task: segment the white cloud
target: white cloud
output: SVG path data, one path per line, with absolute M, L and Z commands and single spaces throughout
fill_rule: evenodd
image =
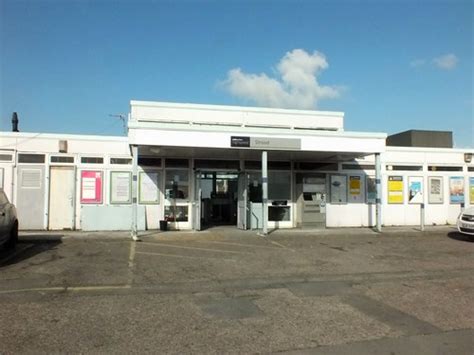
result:
M 450 70 L 455 68 L 458 62 L 458 60 L 457 56 L 451 53 L 444 55 L 440 56 L 433 59 L 433 64 L 437 67 L 444 70 Z
M 323 54 L 315 51 L 311 54 L 301 49 L 294 49 L 293 51 L 287 52 L 277 65 L 277 73 L 280 78 L 272 78 L 263 73 L 257 74 L 245 73 L 239 68 L 234 68 L 228 71 L 226 80 L 220 83 L 227 92 L 236 97 L 253 102 L 260 106 L 285 108 L 312 109 L 316 108 L 320 100 L 336 98 L 340 96 L 342 88 L 320 85 L 317 77 L 320 72 L 328 67 L 328 62 Z

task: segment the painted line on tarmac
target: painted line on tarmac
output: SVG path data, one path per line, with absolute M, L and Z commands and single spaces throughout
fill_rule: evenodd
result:
M 212 241 L 203 240 L 199 240 L 196 242 L 203 243 L 210 243 L 227 245 L 238 246 L 253 248 L 262 248 L 275 250 L 280 248 L 274 248 L 276 247 L 258 245 L 244 244 L 230 242 Z
M 28 293 L 31 292 L 65 292 L 72 291 L 70 292 L 93 291 L 115 290 L 120 289 L 130 289 L 132 285 L 114 285 L 116 286 L 110 285 L 112 286 L 82 286 L 60 287 L 56 287 L 34 288 L 16 289 L 10 290 L 0 290 L 0 294 Z
M 295 252 L 295 250 L 284 245 L 277 242 L 273 241 L 270 240 L 269 242 L 280 247 L 281 248 L 289 250 L 293 252 Z
M 158 256 L 173 257 L 182 258 L 201 259 L 214 259 L 232 261 L 236 261 L 232 259 L 219 258 L 215 257 L 193 256 L 188 256 L 169 254 L 162 253 L 146 252 L 136 252 L 136 254 L 150 255 L 154 256 Z
M 137 242 L 133 241 L 131 243 L 129 256 L 128 263 L 129 268 L 133 268 L 134 264 L 134 260 L 136 251 L 135 252 L 136 247 L 136 243 Z
M 203 251 L 207 251 L 221 253 L 242 254 L 250 254 L 252 253 L 244 252 L 232 251 L 216 249 L 206 248 L 195 247 L 183 246 L 173 245 L 162 243 L 158 243 L 142 242 L 139 244 L 144 245 L 148 245 L 168 247 L 181 249 L 185 249 Z

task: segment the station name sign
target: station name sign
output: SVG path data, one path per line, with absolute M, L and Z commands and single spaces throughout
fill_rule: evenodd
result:
M 301 150 L 301 139 L 285 138 L 277 138 L 259 137 L 237 136 L 231 136 L 231 147 L 243 148 L 266 149 L 289 150 Z

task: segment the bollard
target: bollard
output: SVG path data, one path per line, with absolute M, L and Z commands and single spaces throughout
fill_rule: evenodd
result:
M 420 206 L 420 227 L 421 231 L 424 231 L 425 220 L 425 207 L 424 203 L 421 203 Z

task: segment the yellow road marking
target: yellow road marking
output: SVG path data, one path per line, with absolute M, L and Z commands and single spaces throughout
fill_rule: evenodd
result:
M 183 246 L 173 245 L 162 243 L 158 243 L 142 242 L 139 244 L 144 245 L 148 245 L 159 246 L 175 248 L 193 250 L 208 251 L 220 253 L 243 254 L 249 254 L 251 253 L 232 251 L 215 249 L 205 248 L 195 247 Z

